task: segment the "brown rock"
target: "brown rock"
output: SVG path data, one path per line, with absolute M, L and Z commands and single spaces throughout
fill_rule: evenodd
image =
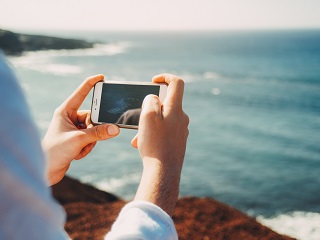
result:
M 207 240 L 211 239 L 218 240 L 236 240 L 240 239 L 251 240 L 285 240 L 294 239 L 286 236 L 280 235 L 259 223 L 253 218 L 227 205 L 210 198 L 185 197 L 178 200 L 173 218 L 180 240 L 197 240 Z M 103 239 L 104 235 L 108 232 L 120 211 L 126 202 L 111 194 L 107 193 L 68 177 L 65 177 L 61 182 L 52 187 L 54 197 L 62 204 L 66 211 L 67 215 L 67 220 L 65 228 L 72 239 Z
M 179 239 L 200 239 L 207 240 L 211 239 L 218 240 L 236 240 L 240 239 L 251 240 L 287 240 L 291 238 L 281 235 L 262 225 L 253 218 L 227 205 L 210 198 L 187 197 L 178 200 L 173 217 L 174 222 L 179 235 Z

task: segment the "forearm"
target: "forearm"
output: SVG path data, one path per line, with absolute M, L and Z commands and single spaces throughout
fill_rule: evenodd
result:
M 169 166 L 166 166 L 156 159 L 146 158 L 144 161 L 144 167 L 142 177 L 134 200 L 147 201 L 152 203 L 158 206 L 164 210 L 168 215 L 172 216 L 178 197 L 179 193 L 180 174 L 180 170 L 175 169 Z

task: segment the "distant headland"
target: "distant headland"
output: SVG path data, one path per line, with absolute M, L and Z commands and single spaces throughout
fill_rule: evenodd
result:
M 21 55 L 25 51 L 49 50 L 50 49 L 56 50 L 63 49 L 79 49 L 92 48 L 94 44 L 93 42 L 88 42 L 84 40 L 72 39 L 61 38 L 48 36 L 36 35 L 22 34 L 0 29 L 0 48 L 5 54 L 10 55 Z

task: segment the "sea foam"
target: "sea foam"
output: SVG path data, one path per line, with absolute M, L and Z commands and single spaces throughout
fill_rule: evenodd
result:
M 31 70 L 46 73 L 62 76 L 77 74 L 83 73 L 83 68 L 79 66 L 70 64 L 56 63 L 53 59 L 57 57 L 74 57 L 97 56 L 111 56 L 123 53 L 132 45 L 128 42 L 114 42 L 116 43 L 104 44 L 95 44 L 93 48 L 84 49 L 60 50 L 51 50 L 31 51 L 25 52 L 22 56 L 18 56 L 10 57 L 9 59 L 15 67 L 20 67 Z
M 105 179 L 94 184 L 94 186 L 101 190 L 114 193 L 118 193 L 123 191 L 125 187 L 129 185 L 134 184 L 138 185 L 139 181 L 141 177 L 141 174 L 137 173 L 133 173 L 120 178 L 115 178 Z M 131 191 L 121 195 L 124 199 L 128 200 L 133 198 L 134 196 L 134 191 Z
M 278 233 L 287 235 L 296 238 L 300 240 L 320 240 L 320 213 L 308 212 L 295 211 L 290 213 L 283 214 L 270 218 L 266 218 L 262 216 L 257 217 L 257 220 L 262 224 L 269 227 Z
M 93 48 L 79 49 L 72 49 L 50 50 L 32 51 L 26 52 L 22 55 L 24 56 L 41 56 L 43 55 L 47 57 L 66 56 L 102 56 L 107 55 L 109 56 L 124 53 L 132 44 L 129 42 L 124 41 L 120 41 L 118 42 L 111 43 L 105 44 L 95 44 Z

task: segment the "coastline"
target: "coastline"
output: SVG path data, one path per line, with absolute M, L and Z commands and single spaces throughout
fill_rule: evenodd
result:
M 200 198 L 191 196 L 178 199 L 173 218 L 180 240 L 189 239 L 213 239 L 217 240 L 221 239 L 241 239 L 252 240 L 256 239 L 267 240 L 271 239 L 284 240 L 294 239 L 287 236 L 281 235 L 262 225 L 253 218 L 241 212 L 234 208 L 210 198 Z M 91 186 L 78 181 L 69 177 L 65 177 L 61 182 L 52 187 L 53 196 L 64 208 L 67 214 L 67 219 L 65 228 L 72 239 L 103 239 L 104 235 L 109 231 L 112 225 L 121 209 L 127 202 L 112 194 L 97 189 Z
M 85 40 L 65 38 L 55 37 L 40 35 L 22 34 L 13 32 L 6 30 L 0 28 L 0 50 L 2 50 L 8 55 L 14 55 L 18 56 L 22 54 L 27 51 L 51 50 L 72 49 L 82 49 L 93 48 L 95 43 L 86 41 Z

